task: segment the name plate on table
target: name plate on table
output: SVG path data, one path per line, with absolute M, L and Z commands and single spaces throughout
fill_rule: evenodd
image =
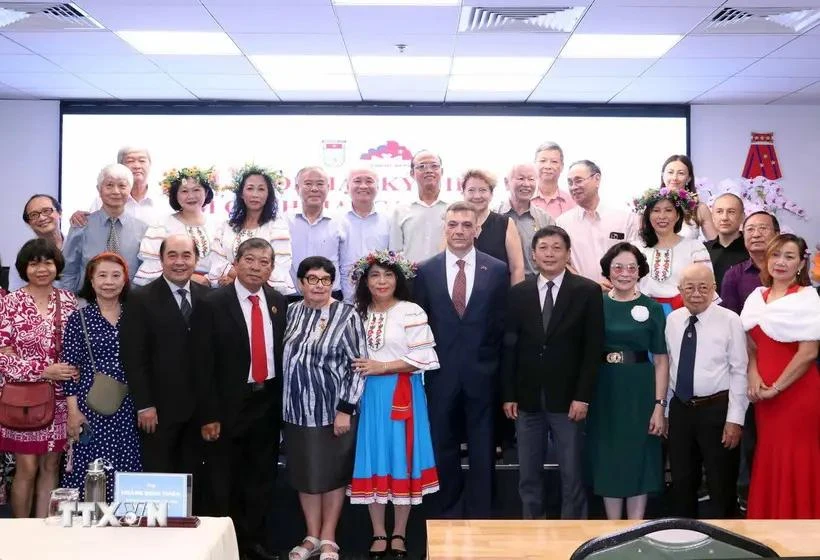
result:
M 115 477 L 115 483 L 114 500 L 118 502 L 138 503 L 153 502 L 166 502 L 168 506 L 168 517 L 190 517 L 192 504 L 192 474 L 155 473 L 117 472 Z

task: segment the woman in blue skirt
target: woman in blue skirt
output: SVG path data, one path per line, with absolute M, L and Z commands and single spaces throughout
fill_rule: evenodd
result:
M 411 506 L 421 504 L 422 496 L 437 491 L 439 486 L 431 439 L 426 400 L 421 374 L 423 370 L 439 369 L 433 336 L 424 311 L 409 300 L 407 280 L 415 275 L 415 265 L 399 254 L 383 250 L 371 253 L 357 261 L 351 277 L 356 284 L 356 305 L 365 322 L 369 358 L 356 359 L 353 364 L 366 379 L 364 393 L 360 402 L 360 413 L 352 484 L 348 491 L 353 504 L 368 504 L 374 534 L 370 552 L 371 558 L 383 558 L 390 550 L 395 558 L 406 558 L 406 528 Z M 395 521 L 391 539 L 387 539 L 385 525 L 385 507 L 391 501 L 395 509 Z

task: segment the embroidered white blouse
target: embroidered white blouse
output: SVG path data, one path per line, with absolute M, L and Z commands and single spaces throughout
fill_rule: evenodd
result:
M 702 242 L 692 239 L 681 237 L 679 242 L 675 247 L 668 249 L 660 249 L 656 247 L 645 247 L 640 243 L 639 247 L 646 257 L 649 265 L 649 274 L 640 281 L 640 291 L 650 297 L 672 298 L 679 294 L 678 286 L 681 273 L 686 266 L 695 263 L 701 263 L 713 268 L 708 251 Z

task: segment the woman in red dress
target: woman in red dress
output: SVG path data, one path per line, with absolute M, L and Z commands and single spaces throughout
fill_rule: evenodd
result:
M 761 274 L 764 286 L 754 291 L 746 301 L 741 316 L 744 328 L 749 334 L 749 373 L 748 396 L 753 401 L 758 434 L 749 495 L 748 518 L 767 519 L 799 519 L 820 518 L 820 380 L 816 361 L 820 336 L 820 296 L 810 286 L 807 269 L 808 253 L 805 240 L 790 234 L 781 234 L 772 241 L 767 250 L 767 267 Z

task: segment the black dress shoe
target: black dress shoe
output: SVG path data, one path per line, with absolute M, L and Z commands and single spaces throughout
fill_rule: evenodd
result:
M 257 543 L 245 549 L 244 553 L 246 557 L 250 560 L 279 560 L 279 555 L 268 552 L 261 544 Z
M 378 560 L 386 557 L 389 552 L 389 546 L 386 546 L 384 550 L 380 551 L 376 551 L 370 550 L 369 555 L 370 560 Z M 386 541 L 388 540 L 386 536 L 374 536 L 371 540 L 371 548 L 377 541 Z M 386 542 L 386 545 L 390 544 Z
M 391 544 L 390 549 L 393 557 L 397 560 L 402 560 L 407 558 L 408 556 L 406 548 L 407 548 L 406 540 L 405 536 L 401 535 L 392 535 L 391 538 Z M 393 540 L 400 540 L 404 545 L 405 550 L 397 549 L 393 548 L 392 544 Z

